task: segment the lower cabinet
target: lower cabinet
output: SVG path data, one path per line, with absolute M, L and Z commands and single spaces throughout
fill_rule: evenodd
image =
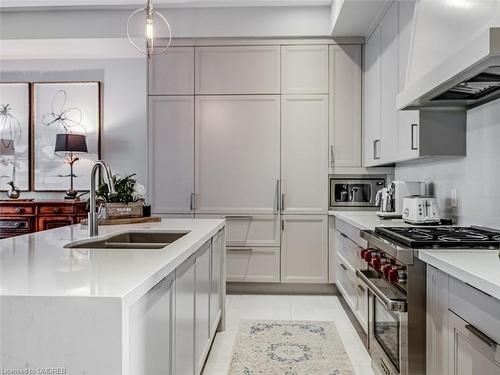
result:
M 210 346 L 210 284 L 211 262 L 211 241 L 209 241 L 198 251 L 196 259 L 196 274 L 195 278 L 196 282 L 195 292 L 196 296 L 195 306 L 196 314 L 196 359 L 197 373 L 201 372 L 204 362 Z
M 220 231 L 212 238 L 211 257 L 211 276 L 210 280 L 211 284 L 210 295 L 210 337 L 216 332 L 222 312 L 222 293 L 223 289 L 221 273 L 223 269 L 222 255 L 225 250 L 224 239 L 224 231 Z
M 196 277 L 195 270 L 196 256 L 193 255 L 176 269 L 175 284 L 175 310 L 174 333 L 174 365 L 173 374 L 178 375 L 193 375 L 195 372 L 195 346 L 195 293 Z
M 328 216 L 324 215 L 285 215 L 282 217 L 281 262 L 281 281 L 285 283 L 328 283 Z
M 280 282 L 280 247 L 227 247 L 227 273 L 226 278 L 228 282 Z
M 167 375 L 171 373 L 171 365 L 172 331 L 171 327 L 172 315 L 172 307 L 173 293 L 172 288 L 173 276 L 168 276 L 160 282 L 138 301 L 132 307 L 130 311 L 130 375 L 158 375 L 162 374 Z

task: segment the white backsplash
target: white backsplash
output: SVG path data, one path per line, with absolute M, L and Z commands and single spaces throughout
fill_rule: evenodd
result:
M 463 158 L 444 159 L 433 158 L 410 162 L 397 164 L 395 170 L 396 179 L 407 180 L 423 180 L 432 183 L 430 192 L 437 196 L 442 215 L 446 217 L 454 217 L 457 223 L 463 225 L 479 225 L 496 228 L 500 228 L 500 101 L 498 100 L 469 111 L 467 115 L 467 156 Z M 456 189 L 458 193 L 458 209 L 451 209 L 451 189 Z

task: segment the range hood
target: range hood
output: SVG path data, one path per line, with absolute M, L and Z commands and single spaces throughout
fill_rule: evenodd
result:
M 458 109 L 467 110 L 496 99 L 500 97 L 500 28 L 491 27 L 460 49 L 450 57 L 415 81 L 408 85 L 397 97 L 397 109 Z

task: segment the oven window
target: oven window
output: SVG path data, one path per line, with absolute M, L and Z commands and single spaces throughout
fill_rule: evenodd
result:
M 376 298 L 374 298 L 374 336 L 394 365 L 399 371 L 400 367 L 400 326 L 399 319 L 397 315 L 387 310 L 383 304 Z

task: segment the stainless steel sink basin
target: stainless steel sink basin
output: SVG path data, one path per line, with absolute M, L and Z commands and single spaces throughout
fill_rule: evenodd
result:
M 190 231 L 179 231 L 175 232 L 169 231 L 145 231 L 135 230 L 116 233 L 105 236 L 85 239 L 72 242 L 65 245 L 64 248 L 76 249 L 80 248 L 111 249 L 161 249 L 176 241 L 186 235 Z

